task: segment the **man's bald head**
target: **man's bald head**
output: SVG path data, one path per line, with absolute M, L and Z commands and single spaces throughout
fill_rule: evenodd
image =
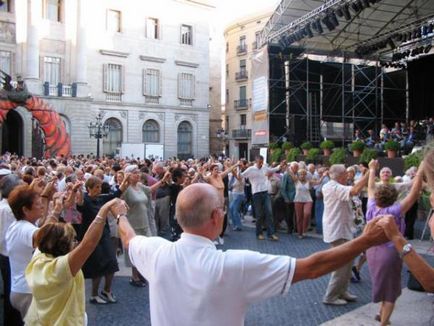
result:
M 204 223 L 210 219 L 212 213 L 215 209 L 223 206 L 223 204 L 220 200 L 219 194 L 216 188 L 208 184 L 198 183 L 199 184 L 194 184 L 187 187 L 179 193 L 176 203 L 176 215 L 179 225 L 183 228 L 198 228 L 204 225 Z

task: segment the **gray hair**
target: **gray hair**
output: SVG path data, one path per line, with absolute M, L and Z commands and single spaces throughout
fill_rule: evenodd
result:
M 130 173 L 136 170 L 138 170 L 138 166 L 136 165 L 128 165 L 125 169 L 125 173 Z
M 329 172 L 330 179 L 335 180 L 339 179 L 346 171 L 346 168 L 344 164 L 335 164 L 330 167 Z
M 208 184 L 198 183 L 187 187 L 179 193 L 176 203 L 176 218 L 179 224 L 183 228 L 197 228 L 202 226 L 206 221 L 210 219 L 212 213 L 215 209 L 223 206 L 217 189 Z
M 15 174 L 11 174 L 3 177 L 0 182 L 0 191 L 3 199 L 4 198 L 8 198 L 9 195 L 14 188 L 19 185 L 23 183 L 22 179 L 16 175 Z

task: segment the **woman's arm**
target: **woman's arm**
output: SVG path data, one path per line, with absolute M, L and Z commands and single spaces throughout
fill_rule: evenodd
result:
M 375 181 L 376 173 L 378 166 L 378 161 L 376 160 L 371 160 L 371 162 L 369 162 L 369 169 L 368 189 L 368 198 L 372 199 L 373 198 L 375 197 Z
M 107 216 L 110 211 L 116 216 L 120 214 L 126 214 L 127 209 L 125 203 L 119 199 L 113 199 L 102 206 L 99 211 L 96 217 L 91 224 L 85 234 L 82 241 L 69 253 L 68 260 L 71 272 L 74 277 L 82 267 L 88 258 L 95 249 L 100 240 L 101 236 L 102 236 Z
M 401 213 L 404 214 L 411 208 L 418 198 L 419 197 L 422 186 L 424 169 L 423 168 L 424 162 L 422 161 L 417 172 L 412 184 L 411 189 L 408 195 L 400 202 L 401 206 Z
M 170 178 L 171 177 L 171 173 L 168 171 L 164 174 L 163 178 L 151 186 L 149 187 L 152 192 L 153 193 L 164 184 L 166 184 Z
M 222 179 L 230 173 L 228 172 L 230 172 L 239 165 L 239 162 L 237 162 L 237 163 L 229 167 L 224 171 L 220 173 L 220 175 L 222 178 Z

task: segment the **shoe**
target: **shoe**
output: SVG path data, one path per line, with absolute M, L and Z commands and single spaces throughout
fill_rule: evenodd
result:
M 324 300 L 323 303 L 329 305 L 337 305 L 335 306 L 346 305 L 348 302 L 345 300 L 341 299 L 337 299 L 333 301 L 328 301 Z
M 360 273 L 357 269 L 357 267 L 355 266 L 353 266 L 352 269 L 353 274 L 355 279 L 358 281 L 360 281 L 361 280 Z
M 233 228 L 233 231 L 242 231 L 242 228 L 237 226 Z
M 349 302 L 353 302 L 357 301 L 357 299 L 358 297 L 354 295 L 349 293 L 350 292 L 345 292 L 344 294 L 340 296 L 340 299 L 344 299 L 344 300 Z
M 91 296 L 89 300 L 90 303 L 95 304 L 107 304 L 108 302 L 99 296 Z
M 106 301 L 109 303 L 117 303 L 117 299 L 116 298 L 113 294 L 112 292 L 107 292 L 103 290 L 102 292 L 101 290 L 100 297 L 101 297 Z
M 360 281 L 355 278 L 356 277 L 352 276 L 350 281 L 352 282 L 350 283 L 360 283 Z
M 224 245 L 224 238 L 219 236 L 218 239 L 218 241 L 220 245 Z
M 303 235 L 299 235 L 298 237 L 299 239 L 303 239 L 305 237 Z
M 129 281 L 130 285 L 134 286 L 135 287 L 145 287 L 146 285 L 146 283 L 145 283 L 140 280 L 136 280 L 130 279 Z
M 263 234 L 259 234 L 257 237 L 258 240 L 265 240 L 265 238 Z
M 218 240 L 214 240 L 213 242 L 215 246 L 216 244 L 216 246 L 220 244 Z
M 273 241 L 278 241 L 279 239 L 280 238 L 276 235 L 274 234 L 270 236 L 269 239 Z
M 381 322 L 381 318 L 380 314 L 377 314 L 374 319 L 379 322 Z M 387 325 L 391 325 L 391 322 L 389 321 L 388 320 Z

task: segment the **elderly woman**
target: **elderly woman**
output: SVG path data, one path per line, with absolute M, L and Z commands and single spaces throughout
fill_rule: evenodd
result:
M 122 195 L 122 197 L 129 207 L 128 219 L 136 234 L 148 236 L 156 236 L 157 233 L 153 211 L 152 198 L 152 192 L 170 179 L 170 173 L 166 173 L 163 178 L 163 179 L 148 187 L 140 183 L 141 173 L 137 165 L 130 165 L 125 168 L 126 175 L 125 179 L 128 179 L 129 185 L 128 187 Z M 132 277 L 130 280 L 130 284 L 137 287 L 143 287 L 145 284 L 137 270 L 131 263 L 128 258 L 128 255 L 124 255 L 127 259 L 126 263 L 132 267 Z
M 35 240 L 38 230 L 36 223 L 39 219 L 39 225 L 43 225 L 48 218 L 43 217 L 45 214 L 45 206 L 41 199 L 40 192 L 34 187 L 26 185 L 21 185 L 14 188 L 8 197 L 8 202 L 16 220 L 9 227 L 6 233 L 6 245 L 9 256 L 11 276 L 11 284 L 10 301 L 13 307 L 19 311 L 23 319 L 26 314 L 32 299 L 32 295 L 25 279 L 24 273 L 25 269 L 31 258 L 35 247 Z
M 369 268 L 372 280 L 372 296 L 373 302 L 381 302 L 380 313 L 374 318 L 380 322 L 382 326 L 387 325 L 394 308 L 395 303 L 401 292 L 401 281 L 402 259 L 391 242 L 382 245 L 371 247 L 366 253 Z M 368 205 L 367 209 L 366 220 L 369 221 L 380 215 L 392 215 L 401 233 L 405 232 L 405 222 L 402 217 L 411 207 L 418 198 L 422 185 L 422 172 L 418 173 L 416 176 L 409 194 L 402 200 L 397 202 L 398 193 L 394 187 L 390 185 L 375 185 L 375 173 L 378 166 L 378 161 L 371 161 L 369 164 L 370 171 L 368 185 Z M 423 162 L 420 167 L 423 172 Z
M 98 245 L 101 237 L 104 233 L 108 213 L 112 212 L 116 217 L 126 213 L 126 206 L 120 199 L 113 199 L 103 205 L 87 230 L 81 242 L 77 246 L 75 230 L 70 224 L 60 223 L 49 223 L 41 227 L 34 239 L 37 249 L 26 269 L 25 274 L 28 283 L 33 295 L 33 299 L 25 319 L 26 324 L 33 325 L 87 325 L 85 310 L 85 290 L 83 274 L 80 269 Z
M 105 222 L 104 231 L 96 247 L 84 264 L 83 269 L 84 277 L 92 279 L 92 291 L 90 299 L 90 303 L 96 304 L 117 303 L 116 297 L 112 294 L 111 289 L 114 273 L 119 270 L 115 250 L 110 235 L 109 225 Z M 127 180 L 124 181 L 117 192 L 111 194 L 101 195 L 101 190 L 102 180 L 96 176 L 92 176 L 87 179 L 85 185 L 87 192 L 84 194 L 82 202 L 77 202 L 77 209 L 82 215 L 82 222 L 77 237 L 80 242 L 83 239 L 86 232 L 97 216 L 98 212 L 103 205 L 114 198 L 120 196 L 123 190 L 125 190 L 128 184 Z M 104 290 L 98 295 L 99 285 L 103 275 L 105 279 Z

